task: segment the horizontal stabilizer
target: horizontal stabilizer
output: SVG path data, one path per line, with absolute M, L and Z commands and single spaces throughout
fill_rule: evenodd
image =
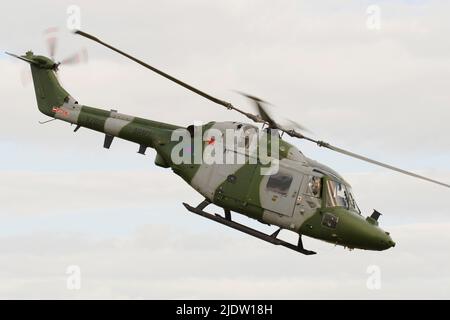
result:
M 7 54 L 11 56 L 24 61 L 32 64 L 36 64 L 36 62 L 23 56 L 19 56 L 8 52 L 4 52 Z

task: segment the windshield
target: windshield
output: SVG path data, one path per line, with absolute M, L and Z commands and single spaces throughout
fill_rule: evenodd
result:
M 357 205 L 355 200 L 350 186 L 331 180 L 327 180 L 326 187 L 327 198 L 326 205 L 328 207 L 342 207 L 361 213 Z

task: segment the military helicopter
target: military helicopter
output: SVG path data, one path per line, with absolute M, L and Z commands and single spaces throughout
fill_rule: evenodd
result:
M 241 154 L 242 163 L 211 163 L 174 160 L 174 153 L 191 160 L 196 150 L 201 153 L 213 145 L 228 131 L 244 133 L 228 140 L 228 145 L 246 145 L 250 139 L 250 132 L 257 132 L 259 128 L 252 124 L 233 121 L 223 122 L 211 122 L 201 125 L 191 125 L 185 128 L 179 126 L 136 117 L 120 113 L 115 110 L 106 110 L 79 104 L 60 84 L 56 76 L 59 64 L 50 58 L 29 52 L 21 56 L 9 54 L 30 64 L 38 108 L 44 114 L 55 120 L 60 120 L 76 125 L 75 132 L 82 127 L 104 133 L 103 148 L 110 148 L 112 141 L 116 137 L 139 144 L 138 153 L 144 154 L 148 147 L 156 150 L 155 164 L 165 168 L 170 168 L 206 199 L 195 207 L 183 202 L 184 207 L 191 212 L 275 245 L 280 245 L 306 255 L 316 253 L 303 247 L 302 236 L 307 236 L 352 249 L 360 249 L 381 251 L 396 246 L 389 233 L 378 227 L 379 212 L 375 210 L 370 216 L 363 217 L 356 203 L 350 184 L 334 170 L 305 156 L 298 148 L 282 139 L 283 134 L 314 143 L 318 146 L 392 170 L 449 188 L 449 184 L 444 183 L 371 159 L 306 136 L 302 126 L 286 127 L 273 120 L 266 110 L 264 100 L 245 94 L 254 104 L 259 114 L 248 113 L 227 102 L 212 96 L 102 41 L 93 35 L 77 30 L 75 33 L 100 44 L 130 59 L 144 67 L 211 101 L 226 108 L 240 113 L 263 127 L 261 131 L 266 133 L 266 139 L 255 146 L 260 150 L 263 144 L 270 145 L 271 151 L 268 155 L 269 162 L 263 163 L 259 153 L 255 155 L 244 148 L 239 150 L 223 148 L 223 154 Z M 277 230 L 270 235 L 232 220 L 231 212 L 239 213 L 265 224 L 277 226 Z M 298 233 L 298 244 L 293 244 L 278 238 L 279 232 L 284 229 Z M 188 146 L 179 147 L 180 140 L 173 139 L 174 133 L 181 130 L 187 132 Z M 210 203 L 224 209 L 223 215 L 209 213 L 204 210 Z M 268 174 L 262 174 L 262 169 L 270 167 L 276 161 L 278 169 Z M 198 143 L 195 138 L 196 132 L 205 132 Z M 214 131 L 213 135 L 207 135 L 207 131 Z

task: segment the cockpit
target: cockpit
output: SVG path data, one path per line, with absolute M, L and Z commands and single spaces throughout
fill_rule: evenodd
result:
M 350 186 L 341 182 L 336 181 L 331 179 L 327 179 L 324 187 L 326 194 L 326 207 L 342 207 L 356 212 L 360 214 L 360 210 L 356 203 L 353 193 Z

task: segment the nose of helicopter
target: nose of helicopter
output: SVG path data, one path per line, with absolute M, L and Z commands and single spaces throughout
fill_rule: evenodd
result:
M 389 233 L 385 231 L 377 226 L 370 226 L 372 227 L 370 231 L 371 231 L 368 235 L 370 239 L 371 240 L 368 239 L 367 245 L 368 245 L 367 249 L 381 251 L 386 250 L 390 248 L 395 247 L 395 243 L 392 239 Z
M 377 223 L 373 221 L 374 220 L 369 218 L 365 220 L 366 224 L 366 229 L 367 249 L 381 251 L 386 250 L 390 248 L 395 247 L 395 242 L 391 239 L 390 233 L 380 228 Z
M 384 233 L 385 234 L 381 236 L 379 240 L 380 246 L 380 250 L 384 250 L 388 249 L 392 247 L 395 247 L 395 243 L 390 236 L 388 232 L 383 231 Z
M 377 223 L 370 222 L 370 219 L 366 220 L 359 216 L 353 215 L 351 220 L 346 221 L 349 222 L 352 232 L 351 237 L 346 238 L 347 242 L 350 246 L 363 249 L 370 250 L 381 251 L 386 250 L 390 248 L 395 247 L 395 243 L 392 239 L 389 233 L 379 227 Z

